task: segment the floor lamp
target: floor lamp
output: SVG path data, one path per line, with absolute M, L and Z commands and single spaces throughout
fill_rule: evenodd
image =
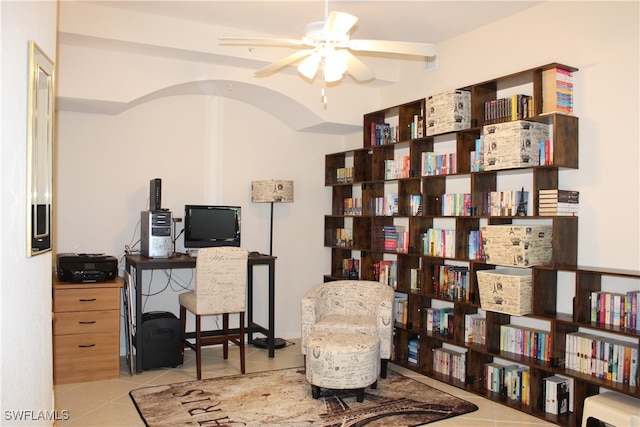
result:
M 272 256 L 273 232 L 273 215 L 274 203 L 290 203 L 294 201 L 293 194 L 293 181 L 277 180 L 269 180 L 265 181 L 252 181 L 252 202 L 257 203 L 270 203 L 270 238 L 269 255 Z
M 293 202 L 293 181 L 272 180 L 266 181 L 252 181 L 252 202 L 257 203 L 270 203 L 270 236 L 269 255 L 272 256 L 273 236 L 273 215 L 274 203 L 289 203 Z M 253 345 L 257 347 L 264 348 L 268 347 L 266 338 L 257 338 L 253 340 Z M 274 348 L 282 348 L 286 346 L 286 342 L 280 338 L 274 338 Z

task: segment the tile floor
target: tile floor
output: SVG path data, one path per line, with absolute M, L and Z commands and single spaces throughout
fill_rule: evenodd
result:
M 91 427 L 104 426 L 115 427 L 119 426 L 128 427 L 144 426 L 128 394 L 132 390 L 141 387 L 196 380 L 195 357 L 192 351 L 185 351 L 185 364 L 176 368 L 167 368 L 145 371 L 138 375 L 130 375 L 126 363 L 123 358 L 120 377 L 115 379 L 55 386 L 56 409 L 69 411 L 70 419 L 57 422 L 56 426 L 84 426 Z M 507 427 L 550 426 L 554 425 L 445 384 L 390 364 L 390 368 L 437 388 L 475 403 L 480 408 L 476 412 L 430 424 L 440 426 Z M 303 358 L 300 352 L 300 339 L 289 341 L 287 348 L 277 349 L 274 359 L 269 359 L 266 350 L 247 345 L 246 364 L 247 372 L 253 372 L 302 366 Z M 239 357 L 237 347 L 231 346 L 229 360 L 223 360 L 221 346 L 216 346 L 203 349 L 203 378 L 230 375 L 239 373 Z

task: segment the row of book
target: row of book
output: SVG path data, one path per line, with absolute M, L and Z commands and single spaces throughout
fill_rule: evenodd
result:
M 472 344 L 482 345 L 486 345 L 486 318 L 483 314 L 479 313 L 474 313 L 470 314 L 465 314 L 465 343 Z
M 424 329 L 430 332 L 436 332 L 444 336 L 453 336 L 454 322 L 454 313 L 452 307 L 442 308 L 435 308 L 427 307 L 422 310 L 423 319 L 422 320 Z
M 400 253 L 408 253 L 409 241 L 409 237 L 408 233 L 403 226 L 389 225 L 391 226 L 384 226 L 377 231 L 374 237 L 374 247 L 385 252 Z
M 426 232 L 421 234 L 422 247 L 424 255 L 434 256 L 438 257 L 455 258 L 455 230 L 430 228 Z
M 410 215 L 414 216 L 418 215 L 422 215 L 423 210 L 422 199 L 422 195 L 420 194 L 411 194 L 409 197 L 409 205 Z
M 361 216 L 363 212 L 362 203 L 362 197 L 351 197 L 349 198 L 343 198 L 343 215 Z
M 442 195 L 442 204 L 441 215 L 446 216 L 472 216 L 471 193 L 446 193 Z
M 500 350 L 503 351 L 545 361 L 550 361 L 551 357 L 551 337 L 548 332 L 525 327 L 508 324 L 500 326 Z
M 483 215 L 494 216 L 524 216 L 528 215 L 528 204 L 529 192 L 523 189 L 521 190 L 499 191 L 482 192 L 483 205 L 482 209 Z
M 470 273 L 468 267 L 464 266 L 440 265 L 434 266 L 434 294 L 439 297 L 455 301 L 459 301 L 472 302 L 471 293 L 469 292 L 470 280 Z
M 411 364 L 418 365 L 419 361 L 419 339 L 413 339 L 408 342 L 408 357 L 407 361 Z
M 543 385 L 542 389 L 543 393 L 543 408 L 545 412 L 555 415 L 561 415 L 569 412 L 570 394 L 570 379 L 558 375 L 554 375 L 543 379 Z
M 533 99 L 531 95 L 517 94 L 513 94 L 512 96 L 484 102 L 485 124 L 492 124 L 525 119 L 529 118 L 534 116 L 533 109 Z
M 374 200 L 375 207 L 374 208 L 375 215 L 380 216 L 398 216 L 398 195 L 394 193 L 390 193 L 380 197 L 376 197 Z
M 409 269 L 410 275 L 410 290 L 415 291 L 417 291 L 421 289 L 421 278 L 422 272 L 420 269 L 414 268 Z
M 385 284 L 397 289 L 397 261 L 393 260 L 382 260 L 374 264 L 374 280 Z
M 495 216 L 524 216 L 529 214 L 528 206 L 529 192 L 523 189 L 517 190 L 484 192 L 482 196 L 483 202 L 482 215 Z M 575 190 L 539 190 L 538 201 L 538 207 L 539 215 L 577 215 L 579 211 L 579 191 Z M 470 193 L 444 193 L 441 199 L 441 216 L 469 216 L 473 214 Z M 375 215 L 398 215 L 398 196 L 394 192 L 374 199 Z M 343 215 L 361 216 L 363 212 L 362 197 L 349 197 L 343 199 Z M 410 194 L 409 199 L 409 214 L 413 216 L 422 214 L 422 194 Z
M 497 393 L 507 398 L 526 404 L 530 404 L 530 368 L 517 365 L 505 365 L 495 362 L 484 364 L 484 385 L 487 390 Z
M 413 139 L 420 138 L 424 137 L 424 116 L 422 115 L 415 114 L 412 121 L 409 126 L 410 128 L 410 138 Z
M 553 165 L 554 161 L 553 152 L 553 141 L 549 140 L 539 141 L 539 165 Z
M 482 240 L 482 234 L 481 230 L 472 230 L 469 232 L 468 247 L 468 259 L 473 260 L 484 260 L 484 250 Z
M 384 179 L 387 180 L 406 178 L 410 177 L 411 166 L 410 161 L 410 156 L 403 156 L 399 161 L 394 159 L 388 159 L 384 160 Z
M 546 216 L 550 215 L 555 216 L 577 216 L 579 212 L 579 191 L 575 190 L 553 189 L 541 189 L 538 193 L 538 214 L 541 216 Z
M 353 182 L 353 176 L 354 168 L 352 167 L 342 167 L 336 169 L 336 182 L 339 183 L 348 183 Z
M 341 247 L 350 247 L 353 245 L 353 241 L 352 230 L 347 228 L 336 228 L 334 231 L 334 245 Z
M 566 367 L 584 374 L 611 381 L 636 386 L 638 381 L 638 344 L 609 338 L 585 332 L 574 332 L 565 335 Z
M 592 291 L 590 298 L 590 306 L 591 310 L 590 317 L 591 321 L 601 324 L 624 327 L 630 329 L 640 330 L 640 317 L 638 314 L 638 298 L 640 295 L 640 291 L 630 291 L 625 293 L 621 293 L 600 291 Z
M 542 82 L 543 96 L 542 113 L 552 113 L 554 112 L 568 114 L 573 114 L 573 73 L 569 70 L 557 67 L 543 70 L 542 75 Z
M 470 152 L 470 172 L 479 172 L 484 170 L 484 156 L 483 141 L 483 137 L 481 134 L 480 138 L 475 139 L 475 145 L 474 150 Z
M 408 320 L 408 296 L 405 294 L 396 294 L 394 300 L 394 319 L 395 323 L 406 327 Z
M 447 348 L 437 348 L 433 350 L 433 370 L 437 372 L 458 380 L 465 383 L 466 361 L 466 352 L 460 352 Z
M 441 154 L 433 152 L 423 152 L 421 155 L 421 176 L 427 176 L 444 175 L 455 174 L 457 171 L 457 153 L 447 153 Z
M 384 122 L 372 122 L 371 125 L 370 146 L 377 146 L 394 143 L 398 141 L 399 128 L 392 126 L 388 123 Z

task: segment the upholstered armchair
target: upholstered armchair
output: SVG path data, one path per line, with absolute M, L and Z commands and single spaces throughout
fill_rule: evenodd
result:
M 301 303 L 301 320 L 302 328 L 301 345 L 302 353 L 306 355 L 307 340 L 313 332 L 332 332 L 365 334 L 378 336 L 380 340 L 381 378 L 386 378 L 387 363 L 391 356 L 392 350 L 394 319 L 393 311 L 394 303 L 394 291 L 392 287 L 375 281 L 353 280 L 341 280 L 319 284 L 310 289 L 303 297 Z

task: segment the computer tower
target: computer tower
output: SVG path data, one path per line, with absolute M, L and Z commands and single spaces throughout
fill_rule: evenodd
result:
M 175 367 L 183 363 L 183 355 L 182 332 L 181 322 L 173 313 L 160 311 L 145 313 L 142 316 L 142 324 L 141 328 L 142 340 L 142 366 L 143 370 L 165 367 Z
M 154 211 L 161 210 L 161 178 L 155 178 L 150 180 L 150 186 L 149 209 L 150 211 Z
M 170 258 L 173 254 L 172 238 L 171 227 L 171 217 L 172 215 L 170 211 L 141 211 L 141 254 L 149 258 Z

